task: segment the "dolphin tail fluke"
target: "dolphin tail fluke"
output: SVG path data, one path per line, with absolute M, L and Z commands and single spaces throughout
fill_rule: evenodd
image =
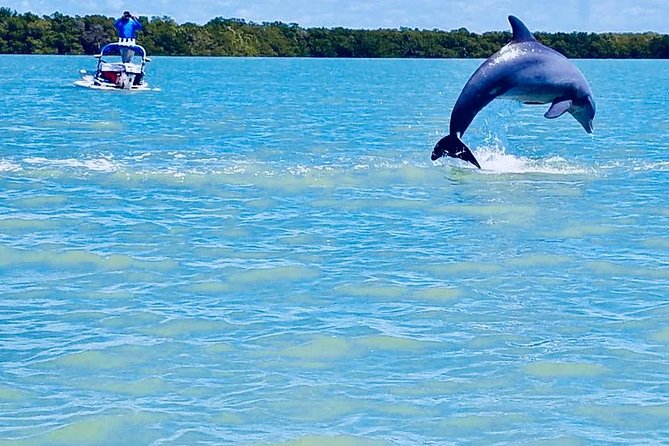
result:
M 441 157 L 445 154 L 451 157 L 458 158 L 471 163 L 480 169 L 481 168 L 478 162 L 470 150 L 460 139 L 457 135 L 447 135 L 437 143 L 432 153 L 431 158 L 433 161 Z

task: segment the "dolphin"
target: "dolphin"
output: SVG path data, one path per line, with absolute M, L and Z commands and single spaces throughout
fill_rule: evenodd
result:
M 595 101 L 589 85 L 582 73 L 562 54 L 538 42 L 529 30 L 517 17 L 510 15 L 508 19 L 511 25 L 513 35 L 510 42 L 486 60 L 473 74 L 464 87 L 457 100 L 451 114 L 449 134 L 441 139 L 434 148 L 431 157 L 433 161 L 445 155 L 465 160 L 480 168 L 479 164 L 468 147 L 460 139 L 476 115 L 496 97 L 515 100 L 528 104 L 552 104 L 544 116 L 550 119 L 556 118 L 568 111 L 582 126 L 586 132 L 592 133 L 593 129 L 592 123 L 595 113 Z

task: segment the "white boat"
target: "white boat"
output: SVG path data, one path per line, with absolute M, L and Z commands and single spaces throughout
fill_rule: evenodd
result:
M 136 43 L 134 39 L 121 39 L 116 43 L 111 43 L 104 46 L 99 54 L 93 56 L 98 59 L 95 73 L 90 73 L 85 70 L 80 70 L 81 79 L 75 81 L 75 85 L 92 89 L 113 90 L 148 90 L 149 86 L 145 79 L 144 67 L 151 59 L 147 57 L 145 49 Z

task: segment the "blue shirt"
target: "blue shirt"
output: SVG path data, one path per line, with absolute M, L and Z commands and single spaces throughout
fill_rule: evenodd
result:
M 137 19 L 133 18 L 126 19 L 122 18 L 119 18 L 114 25 L 118 32 L 120 38 L 135 39 L 135 33 L 142 29 L 142 25 Z

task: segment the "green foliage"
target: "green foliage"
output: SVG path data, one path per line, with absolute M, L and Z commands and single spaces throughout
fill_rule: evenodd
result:
M 144 27 L 137 39 L 152 55 L 214 56 L 348 57 L 361 58 L 485 58 L 507 43 L 512 35 L 508 32 L 490 32 L 479 35 L 462 28 L 448 32 L 439 30 L 397 29 L 358 30 L 342 28 L 302 28 L 295 23 L 269 22 L 258 24 L 240 19 L 215 18 L 202 26 L 192 23 L 178 24 L 170 17 L 139 17 Z M 105 44 L 116 40 L 116 32 L 113 25 L 115 19 L 98 15 L 72 17 L 56 12 L 49 16 L 40 17 L 31 13 L 20 14 L 6 7 L 0 7 L 0 53 L 49 54 L 95 54 Z M 669 36 L 654 33 L 630 34 L 572 32 L 568 33 L 535 33 L 538 40 L 571 58 L 669 58 Z

